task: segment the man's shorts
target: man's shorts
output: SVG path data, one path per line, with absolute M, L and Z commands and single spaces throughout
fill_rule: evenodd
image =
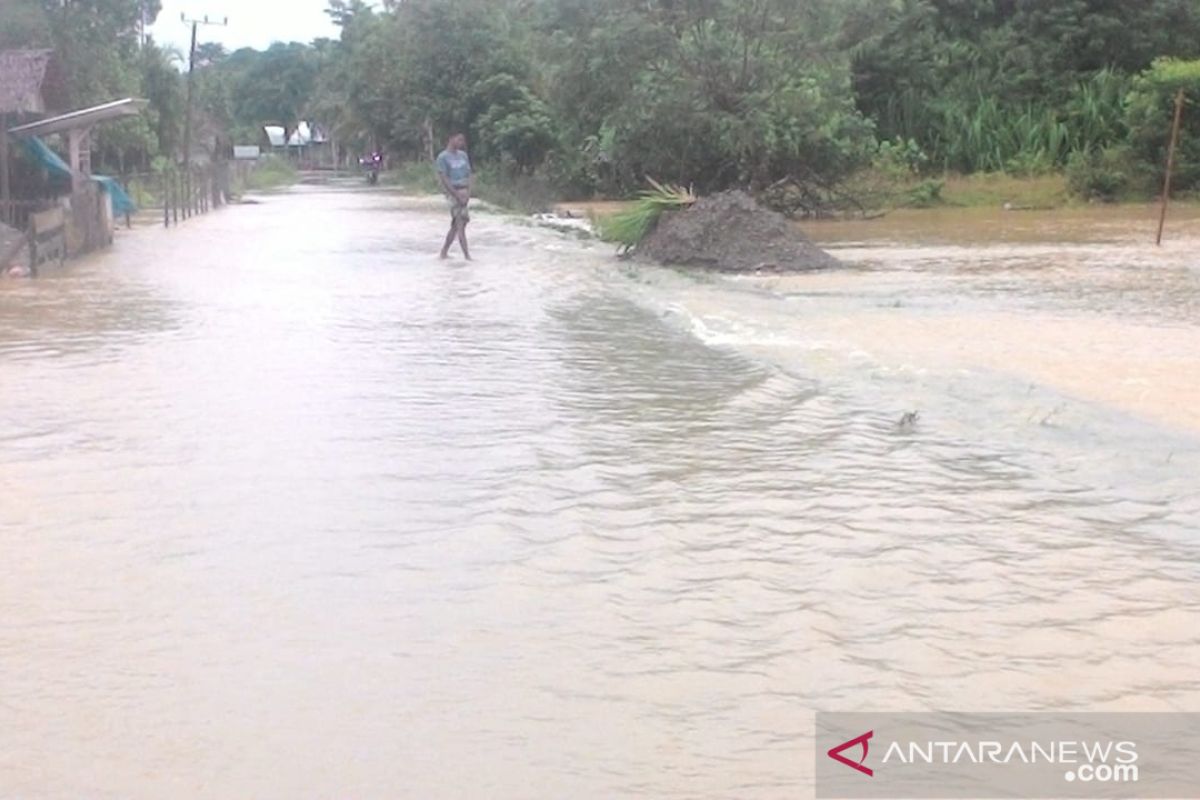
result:
M 470 221 L 468 206 L 457 199 L 453 197 L 447 196 L 446 198 L 447 202 L 450 207 L 451 216 L 453 221 L 465 223 Z

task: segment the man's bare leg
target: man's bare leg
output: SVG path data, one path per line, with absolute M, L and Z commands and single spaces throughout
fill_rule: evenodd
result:
M 450 229 L 445 239 L 443 247 L 440 254 L 441 259 L 448 259 L 449 250 L 453 243 L 458 233 L 458 220 L 452 220 Z
M 466 260 L 471 261 L 472 259 L 469 250 L 465 232 L 467 224 L 466 222 L 460 222 L 458 225 L 457 238 Z

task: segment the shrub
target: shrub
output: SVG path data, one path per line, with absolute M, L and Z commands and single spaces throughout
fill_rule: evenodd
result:
M 941 194 L 946 181 L 934 179 L 926 179 L 920 181 L 907 191 L 905 205 L 917 208 L 925 208 L 939 205 L 944 202 Z
M 1130 187 L 1133 170 L 1131 160 L 1131 152 L 1128 147 L 1116 146 L 1098 150 L 1078 151 L 1070 156 L 1066 169 L 1068 187 L 1072 194 L 1087 200 L 1113 201 Z
M 894 141 L 885 140 L 879 143 L 877 150 L 872 160 L 872 168 L 890 177 L 905 178 L 919 173 L 929 163 L 929 158 L 916 141 L 912 139 L 898 139 Z

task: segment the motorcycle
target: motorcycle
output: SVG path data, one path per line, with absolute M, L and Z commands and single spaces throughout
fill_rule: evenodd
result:
M 368 185 L 372 186 L 377 185 L 383 164 L 383 155 L 378 152 L 374 152 L 369 155 L 359 158 L 360 166 L 364 169 Z

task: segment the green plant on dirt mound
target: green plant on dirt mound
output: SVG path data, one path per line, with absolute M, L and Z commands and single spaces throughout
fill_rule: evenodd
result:
M 692 189 L 670 184 L 664 185 L 647 176 L 651 188 L 643 191 L 633 206 L 615 214 L 598 217 L 593 220 L 602 241 L 617 244 L 623 253 L 633 250 L 654 228 L 663 212 L 689 207 L 697 201 Z

